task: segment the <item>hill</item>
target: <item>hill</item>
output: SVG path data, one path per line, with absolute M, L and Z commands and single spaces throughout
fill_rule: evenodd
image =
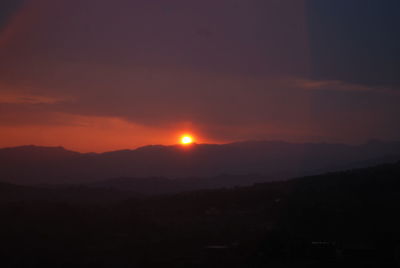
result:
M 258 174 L 265 181 L 281 180 L 301 176 L 317 174 L 347 168 L 360 167 L 378 164 L 389 159 L 400 160 L 400 142 L 373 142 L 356 146 L 340 144 L 310 143 L 301 144 L 281 142 L 245 142 L 219 145 L 211 144 L 195 144 L 189 147 L 175 146 L 148 146 L 139 148 L 135 150 L 126 150 L 102 153 L 83 153 L 72 152 L 60 147 L 51 148 L 47 147 L 26 146 L 14 148 L 0 149 L 0 175 L 1 181 L 21 184 L 32 184 L 49 183 L 54 184 L 91 182 L 105 180 L 112 178 L 133 178 L 158 177 L 179 178 L 202 177 L 214 177 L 223 174 L 239 175 Z M 251 179 L 248 184 L 257 182 Z M 242 181 L 239 185 L 246 184 Z
M 105 202 L 87 202 L 87 198 L 102 200 L 101 193 L 96 189 L 85 188 L 76 196 L 76 190 L 66 186 L 51 188 L 30 187 L 0 184 L 0 192 L 14 198 L 6 200 L 0 197 L 0 236 L 3 242 L 0 246 L 0 266 L 5 267 L 29 267 L 33 262 L 39 267 L 69 267 L 84 264 L 88 267 L 194 267 L 347 267 L 394 267 L 396 252 L 400 245 L 400 220 L 397 214 L 400 208 L 400 162 L 368 168 L 330 173 L 282 182 L 262 183 L 246 187 L 185 192 L 180 194 L 139 197 L 118 192 L 113 193 L 114 198 L 108 199 L 107 195 L 103 196 Z

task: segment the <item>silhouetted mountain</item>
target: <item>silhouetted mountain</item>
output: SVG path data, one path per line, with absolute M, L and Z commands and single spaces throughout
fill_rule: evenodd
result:
M 119 178 L 104 180 L 84 185 L 88 187 L 117 190 L 140 195 L 148 195 L 167 194 L 198 190 L 229 188 L 249 185 L 262 182 L 269 181 L 269 178 L 261 175 L 221 175 L 213 177 L 201 178 L 196 177 L 171 179 L 162 177 L 130 178 Z
M 27 184 L 46 183 L 76 183 L 105 180 L 111 178 L 123 178 L 166 177 L 170 178 L 213 177 L 223 174 L 241 175 L 258 174 L 262 179 L 267 181 L 287 179 L 293 177 L 316 174 L 339 169 L 343 167 L 350 168 L 354 166 L 360 167 L 360 163 L 376 164 L 381 159 L 392 155 L 394 160 L 400 151 L 400 142 L 373 142 L 358 146 L 339 144 L 313 143 L 298 144 L 283 142 L 243 142 L 219 145 L 209 144 L 195 144 L 189 147 L 177 146 L 147 146 L 132 150 L 84 154 L 68 151 L 60 147 L 54 148 L 28 146 L 13 148 L 0 149 L 0 175 L 2 181 Z M 248 184 L 255 182 L 251 180 Z
M 0 203 L 14 203 L 47 202 L 58 203 L 103 203 L 120 201 L 138 196 L 131 192 L 121 191 L 96 187 L 87 187 L 81 185 L 77 186 L 70 185 L 56 186 L 43 185 L 39 186 L 29 186 L 17 185 L 6 183 L 0 183 Z
M 247 187 L 238 187 L 230 189 L 206 190 L 148 197 L 133 197 L 122 192 L 114 192 L 111 199 L 105 190 L 82 187 L 56 186 L 46 188 L 0 184 L 0 236 L 3 242 L 0 246 L 0 267 L 77 267 L 84 263 L 91 267 L 291 267 L 394 267 L 399 256 L 400 238 L 400 219 L 397 214 L 400 209 L 400 162 L 368 168 L 329 173 L 316 176 L 304 177 L 282 182 L 262 183 Z M 125 187 L 125 179 L 120 179 L 121 190 Z M 166 179 L 152 178 L 158 183 Z M 88 202 L 88 200 L 103 200 L 103 202 Z

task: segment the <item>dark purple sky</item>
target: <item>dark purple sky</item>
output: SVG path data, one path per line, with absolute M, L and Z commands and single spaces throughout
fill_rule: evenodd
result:
M 395 11 L 400 7 L 397 1 L 355 0 L 169 0 L 28 0 L 22 1 L 8 0 L 2 2 L 0 17 L 0 130 L 0 147 L 26 144 L 61 145 L 80 151 L 99 151 L 134 147 L 151 143 L 175 143 L 180 133 L 192 132 L 199 142 L 224 142 L 252 139 L 274 139 L 294 141 L 323 141 L 362 142 L 372 138 L 387 139 L 400 139 L 400 90 L 399 20 Z

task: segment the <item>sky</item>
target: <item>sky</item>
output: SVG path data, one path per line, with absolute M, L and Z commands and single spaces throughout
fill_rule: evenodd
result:
M 0 147 L 26 145 L 61 146 L 81 152 L 117 150 L 153 144 L 176 144 L 182 133 L 191 133 L 199 143 L 222 143 L 246 140 L 281 140 L 295 142 L 330 142 L 361 143 L 373 139 L 400 140 L 400 35 L 399 0 L 389 0 L 151 0 L 3 0 L 0 4 Z

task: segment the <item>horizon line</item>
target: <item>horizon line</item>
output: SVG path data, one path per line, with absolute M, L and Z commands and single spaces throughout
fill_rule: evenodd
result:
M 152 144 L 144 145 L 133 148 L 128 148 L 111 150 L 101 151 L 84 151 L 69 149 L 64 146 L 60 145 L 53 145 L 55 146 L 47 145 L 42 145 L 30 144 L 11 146 L 4 147 L 0 147 L 0 150 L 13 149 L 26 147 L 49 148 L 61 148 L 67 151 L 79 153 L 84 154 L 100 154 L 113 152 L 124 151 L 133 151 L 148 147 L 176 147 L 189 148 L 193 146 L 200 145 L 227 145 L 243 143 L 258 143 L 266 142 L 275 143 L 298 144 L 329 144 L 336 145 L 359 146 L 364 145 L 372 143 L 387 143 L 400 142 L 399 140 L 389 140 L 375 139 L 371 139 L 357 143 L 352 143 L 329 141 L 308 141 L 302 142 L 296 141 L 274 140 L 267 140 L 255 139 L 253 140 L 244 140 L 222 143 L 199 143 L 195 142 L 189 145 L 183 145 L 178 143 L 172 144 Z

